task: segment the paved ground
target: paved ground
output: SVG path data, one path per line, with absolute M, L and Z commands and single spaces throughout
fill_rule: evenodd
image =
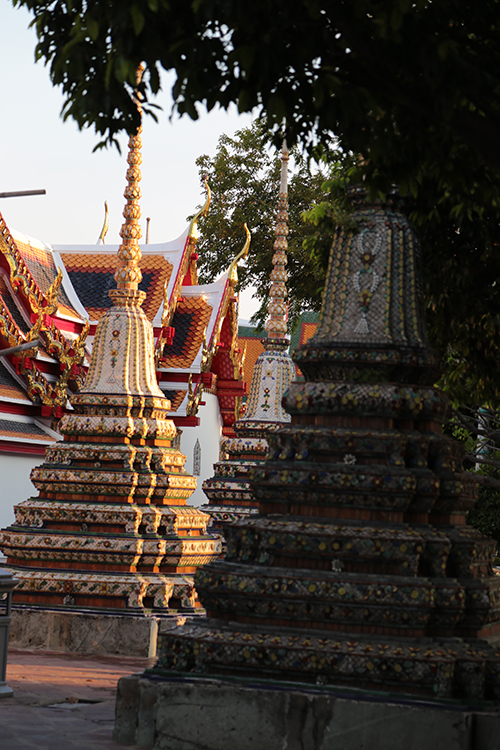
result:
M 126 747 L 133 750 L 132 746 L 125 746 L 112 741 L 116 684 L 121 676 L 141 672 L 147 665 L 147 659 L 118 657 L 84 657 L 74 655 L 13 650 L 9 649 L 7 669 L 7 683 L 14 691 L 14 696 L 0 699 L 0 750 L 104 750 L 118 750 Z

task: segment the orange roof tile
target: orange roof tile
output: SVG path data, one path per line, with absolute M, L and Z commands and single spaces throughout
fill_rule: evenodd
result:
M 4 419 L 0 419 L 0 439 L 22 438 L 24 440 L 35 440 L 50 443 L 54 443 L 54 438 L 46 433 L 34 423 L 18 422 Z
M 304 345 L 314 334 L 317 328 L 317 322 L 302 322 L 300 330 L 300 346 Z
M 58 271 L 51 252 L 47 249 L 16 238 L 15 243 L 18 250 L 41 291 L 46 294 L 50 287 L 56 279 Z M 73 308 L 63 288 L 60 288 L 58 298 L 58 312 L 67 316 L 79 319 L 81 317 Z
M 0 398 L 18 399 L 31 403 L 31 402 L 25 391 L 22 387 L 11 374 L 2 361 L 0 359 Z
M 165 396 L 169 399 L 171 403 L 171 407 L 170 411 L 175 412 L 177 411 L 186 396 L 187 390 L 188 389 L 184 390 L 168 390 L 164 391 Z
M 162 367 L 186 368 L 190 367 L 198 353 L 202 344 L 207 325 L 211 316 L 212 308 L 201 296 L 190 296 L 179 299 L 170 325 L 175 329 L 175 335 L 172 344 L 165 347 L 161 361 Z
M 92 320 L 99 320 L 112 305 L 107 293 L 117 285 L 113 278 L 117 265 L 117 256 L 113 254 L 78 254 L 66 253 L 61 256 L 66 269 L 77 294 Z M 169 281 L 174 266 L 161 255 L 149 254 L 144 254 L 141 259 L 140 265 L 143 276 L 139 289 L 146 292 L 147 297 L 143 305 L 143 309 L 149 320 L 153 320 L 163 302 L 165 284 Z
M 253 370 L 257 359 L 264 349 L 262 344 L 260 338 L 239 336 L 239 340 L 240 348 L 242 349 L 244 358 L 243 367 L 243 380 L 248 384 L 250 384 Z

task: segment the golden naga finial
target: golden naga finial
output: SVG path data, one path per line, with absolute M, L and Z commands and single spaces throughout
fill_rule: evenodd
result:
M 188 381 L 188 398 L 186 408 L 186 416 L 195 416 L 198 412 L 200 404 L 204 389 L 203 383 L 200 381 L 197 383 L 196 390 L 193 389 L 192 374 L 190 373 Z
M 57 311 L 58 305 L 58 297 L 61 285 L 62 285 L 63 275 L 61 269 L 58 269 L 56 278 L 46 293 L 47 307 L 42 311 L 46 314 L 51 314 Z
M 168 281 L 165 281 L 163 289 L 163 307 L 162 322 L 162 326 L 164 327 L 168 326 L 171 318 L 171 313 L 168 296 Z
M 204 205 L 196 215 L 192 219 L 189 227 L 188 236 L 194 238 L 192 239 L 197 239 L 198 235 L 197 230 L 197 225 L 198 221 L 202 216 L 206 216 L 208 212 L 209 207 L 211 199 L 211 192 L 210 188 L 208 184 L 208 175 L 206 175 L 203 181 L 207 195 L 206 201 Z
M 237 269 L 237 265 L 240 260 L 245 259 L 248 255 L 251 239 L 251 234 L 248 228 L 246 223 L 243 225 L 246 233 L 246 240 L 244 246 L 242 250 L 236 257 L 232 262 L 229 268 L 228 279 L 230 284 L 234 287 L 238 280 Z
M 286 269 L 288 244 L 286 238 L 289 232 L 288 227 L 288 211 L 287 178 L 289 153 L 285 139 L 283 145 L 281 161 L 281 179 L 275 230 L 276 239 L 274 243 L 273 268 L 271 275 L 270 301 L 268 307 L 269 318 L 265 325 L 268 339 L 284 339 L 287 332 L 287 324 L 286 320 L 287 306 L 285 301 L 287 294 L 286 283 L 288 276 Z
M 105 243 L 105 237 L 108 231 L 109 224 L 109 220 L 108 207 L 107 201 L 104 202 L 105 214 L 103 226 L 97 242 L 98 245 L 100 240 L 104 246 Z
M 200 367 L 201 372 L 205 372 L 210 369 L 211 359 L 211 355 L 210 351 L 208 347 L 206 335 L 206 329 L 203 335 L 203 340 L 202 353 Z
M 129 166 L 126 173 L 127 185 L 124 192 L 126 203 L 123 211 L 124 223 L 120 231 L 122 242 L 118 250 L 118 267 L 114 275 L 118 290 L 137 291 L 142 275 L 139 265 L 141 254 L 139 243 L 142 233 L 139 222 L 141 215 L 139 203 L 141 192 L 139 185 L 141 178 L 140 166 L 142 162 L 141 150 L 142 144 L 141 136 L 142 132 L 142 125 L 139 125 L 136 135 L 130 136 L 128 145 L 129 149 L 127 160 Z M 142 78 L 144 67 L 142 63 L 138 68 L 136 82 L 138 86 Z M 142 108 L 138 91 L 136 95 L 137 108 L 142 116 Z
M 241 358 L 241 368 L 243 369 L 245 364 L 247 352 L 248 341 L 245 341 L 244 347 Z

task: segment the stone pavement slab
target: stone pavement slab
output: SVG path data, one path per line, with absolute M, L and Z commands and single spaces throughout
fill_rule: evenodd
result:
M 126 747 L 133 750 L 133 746 L 118 744 L 112 740 L 115 710 L 116 685 L 120 677 L 140 672 L 148 665 L 147 659 L 124 657 L 88 657 L 37 651 L 25 651 L 9 649 L 7 668 L 7 683 L 14 691 L 14 696 L 0 700 L 0 750 L 117 750 Z

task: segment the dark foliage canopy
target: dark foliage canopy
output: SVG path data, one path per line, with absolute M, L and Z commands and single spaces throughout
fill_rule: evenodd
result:
M 422 237 L 430 328 L 433 341 L 448 357 L 447 383 L 459 399 L 472 398 L 481 403 L 500 404 L 500 348 L 498 344 L 500 263 L 500 0 L 446 0 L 264 0 L 247 3 L 213 0 L 13 0 L 33 10 L 39 41 L 36 55 L 49 65 L 52 82 L 62 86 L 66 99 L 63 116 L 75 118 L 80 127 L 93 126 L 107 143 L 122 129 L 133 132 L 139 120 L 132 95 L 138 63 L 145 62 L 147 69 L 142 85 L 146 112 L 154 113 L 152 97 L 159 90 L 161 69 L 176 71 L 173 93 L 177 110 L 196 119 L 200 105 L 210 109 L 235 102 L 242 113 L 258 108 L 264 125 L 279 144 L 284 121 L 289 145 L 299 141 L 309 152 L 329 156 L 335 136 L 344 153 L 363 154 L 358 173 L 375 192 L 384 192 L 395 182 L 406 197 L 406 208 Z
M 210 109 L 236 102 L 243 113 L 261 107 L 271 128 L 280 129 L 286 117 L 288 140 L 310 143 L 315 134 L 327 144 L 335 133 L 344 147 L 369 158 L 371 176 L 404 184 L 418 183 L 421 170 L 440 164 L 437 178 L 443 177 L 443 163 L 450 159 L 449 172 L 455 171 L 466 154 L 494 168 L 500 168 L 500 148 L 497 135 L 500 128 L 500 25 L 498 0 L 432 2 L 428 0 L 287 0 L 256 0 L 252 4 L 212 0 L 108 0 L 14 0 L 14 4 L 27 6 L 34 12 L 39 41 L 36 55 L 49 63 L 52 82 L 62 85 L 66 98 L 65 114 L 73 116 L 81 126 L 93 125 L 108 138 L 124 127 L 131 133 L 138 121 L 132 94 L 138 64 L 145 61 L 148 73 L 143 86 L 145 94 L 158 92 L 161 69 L 175 70 L 177 77 L 173 92 L 179 112 L 195 117 L 200 102 Z M 381 163 L 392 168 L 379 170 Z
M 257 122 L 252 127 L 241 129 L 232 139 L 226 135 L 220 136 L 214 157 L 203 155 L 196 160 L 201 178 L 208 176 L 212 194 L 210 210 L 199 222 L 200 236 L 198 243 L 200 282 L 210 282 L 228 267 L 241 243 L 243 222 L 247 223 L 252 235 L 249 257 L 238 269 L 239 288 L 243 289 L 250 285 L 256 288 L 255 296 L 262 302 L 255 322 L 262 325 L 266 320 L 280 179 L 281 154 L 266 141 L 266 134 Z M 305 241 L 308 237 L 319 244 L 320 230 L 315 226 L 304 222 L 302 214 L 329 197 L 323 186 L 328 173 L 311 168 L 294 148 L 291 155 L 292 169 L 289 169 L 288 252 L 289 329 L 293 327 L 295 321 L 302 310 L 319 310 L 325 277 L 324 259 L 319 252 L 313 259 Z M 322 239 L 326 245 L 331 245 L 331 234 L 327 232 Z M 330 165 L 330 173 L 335 169 L 339 165 Z

